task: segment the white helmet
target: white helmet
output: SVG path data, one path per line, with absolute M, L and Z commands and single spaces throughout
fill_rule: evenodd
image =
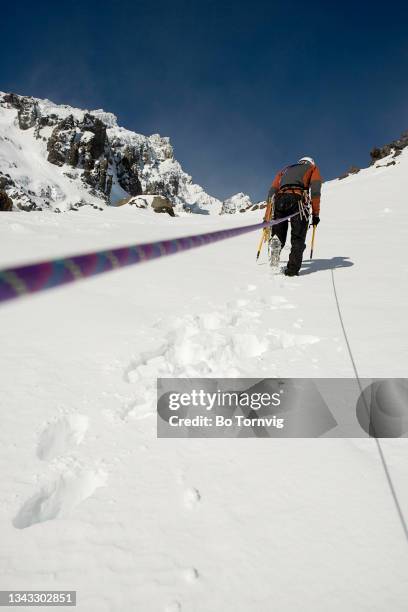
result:
M 302 163 L 306 162 L 311 164 L 314 165 L 315 165 L 313 158 L 305 156 L 299 159 L 298 163 Z

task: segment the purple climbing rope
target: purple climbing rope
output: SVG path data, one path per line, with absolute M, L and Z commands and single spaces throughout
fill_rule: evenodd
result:
M 280 219 L 237 228 L 225 229 L 208 233 L 118 248 L 51 260 L 0 270 L 0 303 L 69 283 L 127 266 L 137 264 L 209 244 L 237 236 L 286 221 L 299 212 Z

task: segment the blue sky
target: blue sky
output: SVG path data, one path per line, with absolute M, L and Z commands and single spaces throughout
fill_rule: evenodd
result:
M 368 165 L 370 148 L 386 143 L 408 128 L 408 3 L 303 1 L 281 2 L 184 1 L 84 1 L 31 3 L 23 1 L 2 3 L 2 52 L 0 56 L 0 90 L 37 96 L 86 108 L 103 108 L 117 114 L 120 124 L 141 133 L 170 136 L 177 158 L 192 176 L 212 194 L 223 198 L 241 190 L 256 199 L 262 199 L 276 170 L 305 154 L 316 158 L 325 179 L 335 177 L 352 164 Z

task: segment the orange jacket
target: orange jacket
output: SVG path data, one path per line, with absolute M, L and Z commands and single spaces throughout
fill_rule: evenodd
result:
M 265 219 L 270 220 L 272 197 L 282 189 L 291 187 L 295 190 L 299 188 L 299 192 L 306 190 L 310 191 L 312 206 L 312 211 L 313 215 L 319 215 L 320 209 L 320 203 L 322 180 L 318 166 L 308 163 L 298 163 L 287 167 L 278 172 L 273 181 L 268 194 L 268 204 L 265 215 Z M 269 218 L 267 216 L 269 211 Z

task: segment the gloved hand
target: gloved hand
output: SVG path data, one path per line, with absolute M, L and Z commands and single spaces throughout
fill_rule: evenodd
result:
M 317 215 L 312 215 L 312 226 L 316 226 L 318 225 L 320 221 L 320 217 Z

